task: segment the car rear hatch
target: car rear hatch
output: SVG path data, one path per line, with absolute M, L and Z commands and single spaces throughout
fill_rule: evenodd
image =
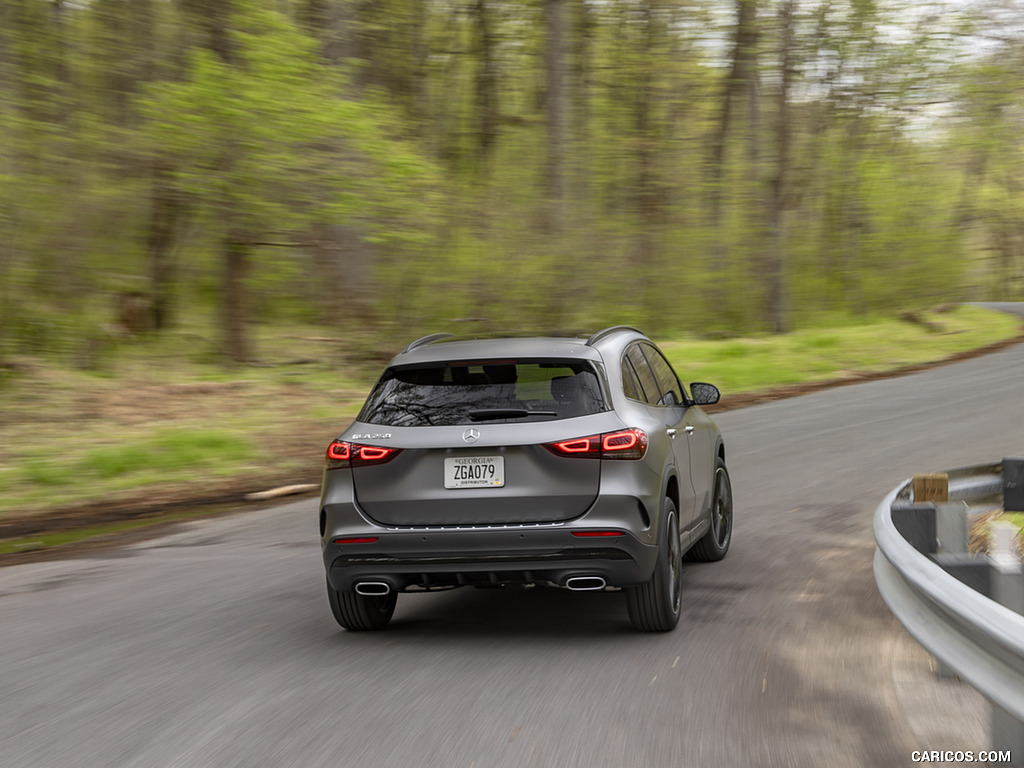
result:
M 601 462 L 556 455 L 543 445 L 600 431 L 615 416 L 606 409 L 595 367 L 587 361 L 500 361 L 431 364 L 387 370 L 369 399 L 352 432 L 389 429 L 386 445 L 400 450 L 385 463 L 359 465 L 352 469 L 356 503 L 371 519 L 388 526 L 465 526 L 543 523 L 569 520 L 587 512 L 599 492 Z
M 369 517 L 385 525 L 404 526 L 448 526 L 514 524 L 563 521 L 581 515 L 591 506 L 597 494 L 600 481 L 600 462 L 575 460 L 556 456 L 540 445 L 513 445 L 504 444 L 462 448 L 404 449 L 391 461 L 381 466 L 361 466 L 352 470 L 357 504 Z M 459 429 L 454 438 L 461 443 L 463 430 Z

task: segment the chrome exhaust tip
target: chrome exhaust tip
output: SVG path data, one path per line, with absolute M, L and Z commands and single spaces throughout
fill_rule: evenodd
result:
M 598 576 L 581 576 L 579 577 L 572 577 L 566 580 L 565 586 L 570 590 L 575 591 L 595 591 L 604 589 L 606 585 L 605 579 Z
M 355 585 L 354 591 L 358 594 L 364 596 L 382 596 L 386 595 L 391 591 L 391 587 L 388 583 L 382 582 L 371 582 L 360 582 Z

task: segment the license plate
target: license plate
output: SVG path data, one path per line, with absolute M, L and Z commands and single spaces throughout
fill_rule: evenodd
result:
M 469 488 L 500 487 L 504 485 L 504 472 L 503 457 L 470 457 L 448 458 L 444 459 L 444 487 L 448 489 Z

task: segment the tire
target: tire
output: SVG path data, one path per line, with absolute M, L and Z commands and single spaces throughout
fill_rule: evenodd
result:
M 649 581 L 642 585 L 626 588 L 625 593 L 630 620 L 635 630 L 647 632 L 663 632 L 671 630 L 678 624 L 681 604 L 681 552 L 678 515 L 672 499 L 666 498 L 662 507 L 660 546 L 654 570 Z
M 328 596 L 332 612 L 339 625 L 350 631 L 364 631 L 384 629 L 391 620 L 397 601 L 397 593 L 392 591 L 385 595 L 366 596 L 351 592 L 339 592 L 333 589 L 328 579 L 327 586 Z
M 730 479 L 724 460 L 719 457 L 716 461 L 714 492 L 710 514 L 710 527 L 706 534 L 694 545 L 688 554 L 688 559 L 708 562 L 721 560 L 726 554 L 731 543 L 733 520 L 733 499 Z

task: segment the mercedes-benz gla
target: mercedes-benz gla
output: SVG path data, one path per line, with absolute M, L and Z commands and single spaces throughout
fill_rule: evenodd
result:
M 320 530 L 330 606 L 338 623 L 350 630 L 379 630 L 390 622 L 399 593 L 453 588 L 460 586 L 545 585 L 577 590 L 622 590 L 633 626 L 644 632 L 674 629 L 681 613 L 681 559 L 720 560 L 730 547 L 733 519 L 733 501 L 722 435 L 700 406 L 718 402 L 719 390 L 706 382 L 683 386 L 663 354 L 641 331 L 620 325 L 585 338 L 544 337 L 456 340 L 440 333 L 413 341 L 389 363 L 355 421 L 327 449 L 320 504 Z

